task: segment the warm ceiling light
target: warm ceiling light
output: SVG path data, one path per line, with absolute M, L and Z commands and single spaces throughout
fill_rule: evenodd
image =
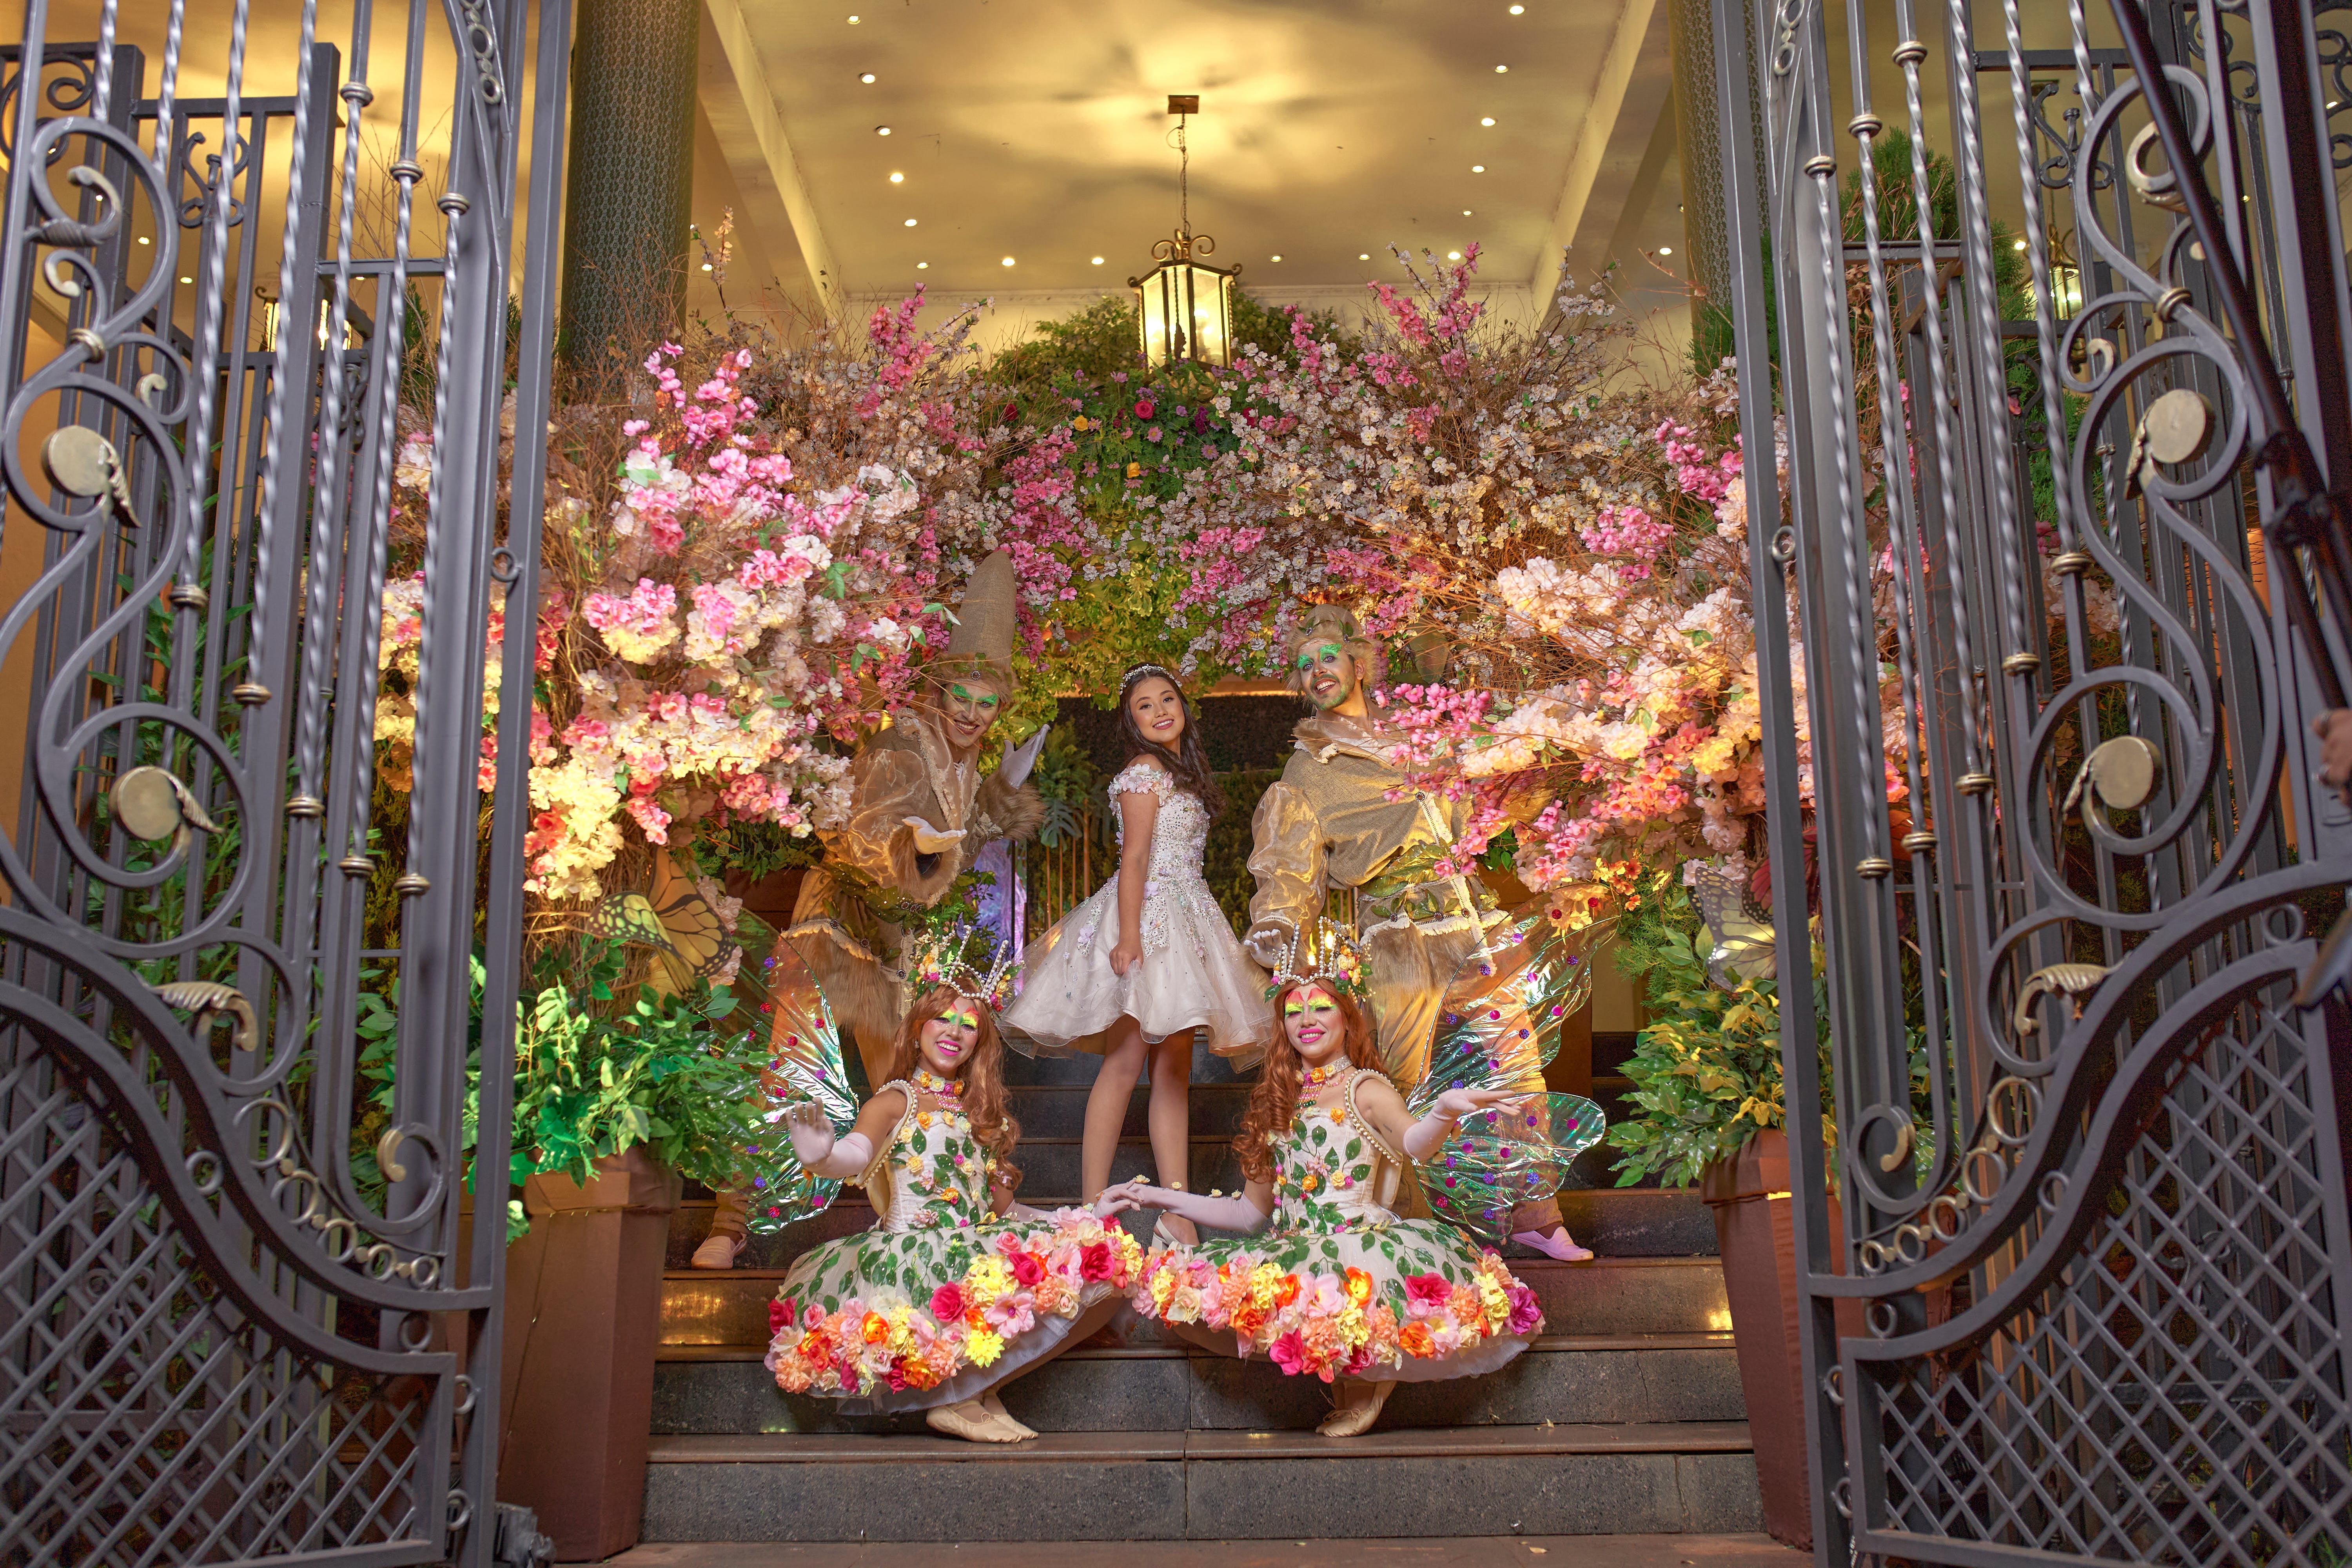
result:
M 707 261 L 701 264 L 700 269 L 705 272 L 710 272 L 714 270 L 713 264 Z
M 928 261 L 917 262 L 917 269 L 927 269 L 929 266 Z
M 1671 247 L 1663 246 L 1659 247 L 1658 254 L 1662 257 L 1669 257 L 1673 255 L 1673 251 Z
M 858 25 L 861 19 L 859 16 L 856 15 L 852 15 L 847 17 L 847 23 L 850 25 Z
M 1274 262 L 1280 262 L 1283 258 L 1281 255 L 1276 254 L 1269 258 Z
M 184 276 L 178 279 L 179 283 L 185 285 L 194 283 L 192 278 Z
M 1360 253 L 1359 260 L 1367 260 L 1370 259 L 1369 253 Z
M 1484 127 L 1492 127 L 1496 124 L 1496 121 L 1491 117 L 1483 117 L 1480 122 Z
M 1508 7 L 1508 13 L 1513 16 L 1523 15 L 1525 8 L 1523 5 L 1514 5 Z
M 1495 68 L 1496 74 L 1503 74 L 1507 73 L 1509 68 L 1506 65 L 1497 65 Z
M 1475 174 L 1483 174 L 1485 171 L 1485 165 L 1481 164 L 1475 164 L 1471 166 L 1471 171 Z
M 903 184 L 905 177 L 902 172 L 892 172 L 888 177 L 889 183 L 896 184 Z
M 2013 241 L 2013 250 L 2023 251 L 2027 248 L 2027 242 L 2022 237 Z
M 1002 265 L 1008 268 L 1012 267 L 1015 265 L 1015 258 L 1009 256 L 1002 258 Z
M 1462 253 L 1457 250 L 1448 252 L 1448 259 L 1455 261 L 1462 259 Z
M 149 245 L 151 241 L 148 236 L 139 236 L 137 242 L 142 245 Z
M 869 72 L 861 74 L 859 80 L 866 84 L 873 84 L 877 79 L 875 74 Z
M 1234 279 L 1241 268 L 1217 268 L 1204 259 L 1215 250 L 1214 237 L 1192 231 L 1189 215 L 1189 117 L 1201 110 L 1197 94 L 1170 94 L 1166 111 L 1179 120 L 1173 143 L 1179 153 L 1179 221 L 1171 237 L 1151 247 L 1154 266 L 1141 275 L 1127 279 L 1136 300 L 1139 353 L 1147 372 L 1186 362 L 1214 367 L 1231 365 Z
M 891 128 L 887 125 L 877 125 L 875 129 L 877 135 L 887 136 L 891 135 Z
M 1105 258 L 1100 256 L 1097 256 L 1090 258 L 1090 265 L 1099 266 L 1105 264 Z
M 1474 215 L 1472 209 L 1462 209 L 1462 216 L 1466 217 Z
M 910 217 L 904 221 L 904 226 L 908 227 L 917 226 L 918 221 L 916 218 Z

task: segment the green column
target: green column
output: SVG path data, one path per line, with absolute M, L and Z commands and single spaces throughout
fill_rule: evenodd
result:
M 575 25 L 560 342 L 573 367 L 593 375 L 609 375 L 636 360 L 682 316 L 688 258 L 700 0 L 580 0 Z

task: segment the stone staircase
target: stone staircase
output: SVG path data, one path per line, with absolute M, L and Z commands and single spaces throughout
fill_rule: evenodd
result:
M 672 1223 L 645 1521 L 646 1542 L 1271 1539 L 1754 1531 L 1761 1527 L 1757 1485 L 1711 1221 L 1688 1192 L 1655 1189 L 1564 1192 L 1561 1202 L 1573 1234 L 1601 1255 L 1584 1265 L 1514 1258 L 1511 1268 L 1541 1296 L 1548 1331 L 1530 1351 L 1489 1378 L 1400 1386 L 1371 1436 L 1326 1440 L 1312 1430 L 1328 1406 L 1323 1384 L 1192 1351 L 1126 1311 L 1101 1334 L 1004 1389 L 1005 1405 L 1042 1436 L 1017 1446 L 972 1445 L 929 1436 L 917 1416 L 844 1418 L 829 1402 L 782 1394 L 763 1369 L 768 1305 L 791 1261 L 808 1246 L 870 1226 L 873 1213 L 856 1193 L 781 1236 L 757 1240 L 735 1271 L 694 1272 L 685 1260 L 708 1229 L 709 1203 L 689 1199 Z M 1043 1206 L 1076 1200 L 1082 1115 L 1094 1062 L 1013 1062 L 1025 1201 Z M 1216 1059 L 1202 1058 L 1191 1092 L 1194 1190 L 1239 1184 L 1229 1142 L 1248 1091 Z M 1137 1093 L 1114 1177 L 1144 1170 L 1143 1093 Z

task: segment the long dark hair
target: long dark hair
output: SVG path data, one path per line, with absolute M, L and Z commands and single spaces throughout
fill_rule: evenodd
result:
M 950 1003 L 959 999 L 972 1002 L 979 1023 L 973 1050 L 956 1074 L 961 1085 L 960 1103 L 971 1121 L 974 1138 L 999 1160 L 997 1184 L 1012 1190 L 1020 1184 L 1021 1173 L 1010 1161 L 1020 1134 L 1019 1123 L 1008 1111 L 1003 1064 L 1003 1047 L 992 1009 L 983 999 L 972 997 L 950 985 L 934 985 L 915 997 L 894 1042 L 891 1078 L 910 1081 L 920 1062 L 921 1028 Z
M 1223 810 L 1225 800 L 1211 772 L 1199 736 L 1197 712 L 1175 678 L 1156 668 L 1143 667 L 1127 675 L 1118 695 L 1118 735 L 1124 748 L 1127 762 L 1147 755 L 1160 761 L 1179 788 L 1194 795 L 1213 819 Z M 1184 718 L 1184 726 L 1175 751 L 1147 739 L 1136 722 L 1128 703 L 1135 689 L 1147 679 L 1165 679 L 1175 689 Z
M 1272 1141 L 1288 1129 L 1296 1114 L 1303 1075 L 1300 1058 L 1283 1024 L 1283 1003 L 1307 984 L 1303 982 L 1286 986 L 1272 1001 L 1277 1031 L 1246 1105 L 1241 1131 L 1233 1142 L 1244 1177 L 1249 1181 L 1271 1182 L 1274 1172 Z M 1381 1067 L 1369 1025 L 1360 1005 L 1349 996 L 1329 985 L 1317 983 L 1335 1002 L 1341 1020 L 1344 1058 L 1353 1068 L 1376 1068 Z

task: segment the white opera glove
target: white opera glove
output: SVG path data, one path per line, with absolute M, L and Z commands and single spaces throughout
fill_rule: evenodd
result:
M 1264 1227 L 1270 1216 L 1240 1194 L 1231 1196 L 1206 1196 L 1156 1185 L 1143 1177 L 1105 1188 L 1095 1206 L 1095 1214 L 1105 1218 L 1129 1209 L 1155 1209 L 1217 1229 L 1251 1234 Z
M 1043 748 L 1051 726 L 1042 727 L 1024 742 L 1007 751 L 997 773 L 1008 789 L 1018 790 L 1025 784 Z
M 1406 1157 L 1417 1163 L 1427 1159 L 1444 1144 L 1461 1118 L 1489 1110 L 1517 1106 L 1529 1097 L 1526 1093 L 1485 1089 L 1451 1089 L 1439 1095 L 1430 1112 L 1412 1123 L 1406 1131 L 1402 1143 Z
M 940 830 L 921 818 L 909 816 L 902 820 L 912 830 L 914 846 L 919 854 L 939 854 L 952 847 L 965 836 L 964 830 Z
M 870 1142 L 865 1135 L 855 1132 L 836 1140 L 823 1110 L 814 1103 L 803 1101 L 789 1108 L 785 1114 L 786 1130 L 802 1169 L 820 1177 L 844 1178 L 861 1173 L 873 1154 Z

